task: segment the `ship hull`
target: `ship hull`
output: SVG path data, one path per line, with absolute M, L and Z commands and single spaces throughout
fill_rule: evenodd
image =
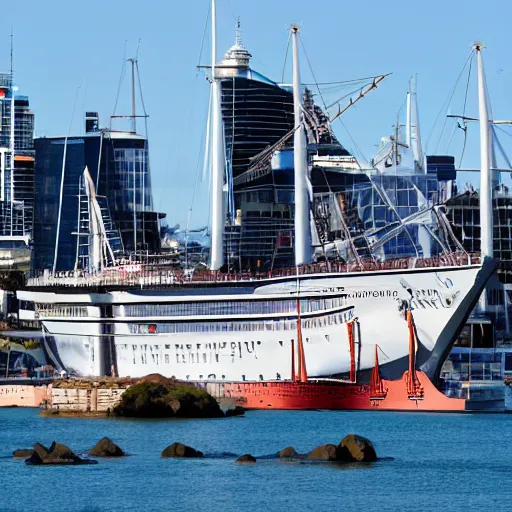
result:
M 225 383 L 221 389 L 209 386 L 210 390 L 220 398 L 229 398 L 235 403 L 248 409 L 275 409 L 294 410 L 315 409 L 338 410 L 370 410 L 403 411 L 442 412 L 459 412 L 471 409 L 467 400 L 458 398 L 449 398 L 436 389 L 423 372 L 416 373 L 422 388 L 421 397 L 409 396 L 407 389 L 406 378 L 390 381 L 386 380 L 382 381 L 385 394 L 380 396 L 374 396 L 370 385 L 352 383 L 336 381 L 281 382 L 255 383 Z
M 277 328 L 277 317 L 263 320 L 254 315 L 237 320 L 234 315 L 171 318 L 155 316 L 134 317 L 123 314 L 122 304 L 167 303 L 189 301 L 215 301 L 224 305 L 236 294 L 250 300 L 273 296 L 296 297 L 298 285 L 301 294 L 322 298 L 345 294 L 351 308 L 325 308 L 315 317 L 302 319 L 304 350 L 309 376 L 314 377 L 348 374 L 351 360 L 346 324 L 357 315 L 360 330 L 355 358 L 358 371 L 370 370 L 374 364 L 375 345 L 380 346 L 382 378 L 399 379 L 407 366 L 408 346 L 408 327 L 404 317 L 404 307 L 410 307 L 414 314 L 419 346 L 417 364 L 427 367 L 431 379 L 442 363 L 441 358 L 460 331 L 494 269 L 494 261 L 488 260 L 482 265 L 338 274 L 321 274 L 238 283 L 226 283 L 194 290 L 184 287 L 160 291 L 147 290 L 109 291 L 98 293 L 70 293 L 68 288 L 50 291 L 39 289 L 18 292 L 18 297 L 26 302 L 53 304 L 87 304 L 87 316 L 39 317 L 47 336 L 47 347 L 57 365 L 77 375 L 101 375 L 112 372 L 120 376 L 138 377 L 155 372 L 185 380 L 265 381 L 291 378 L 290 347 L 297 334 L 292 324 Z M 154 333 L 140 331 L 141 326 L 155 325 Z M 19 311 L 28 319 L 34 318 L 30 311 Z M 200 327 L 216 321 L 218 328 Z

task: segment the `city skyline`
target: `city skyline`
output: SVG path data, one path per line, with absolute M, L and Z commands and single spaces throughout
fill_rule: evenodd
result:
M 126 58 L 135 56 L 140 37 L 139 62 L 148 120 L 155 210 L 167 212 L 168 223 L 185 225 L 193 194 L 197 167 L 202 168 L 208 87 L 204 74 L 196 69 L 203 36 L 202 65 L 210 61 L 209 26 L 204 31 L 209 1 L 203 0 L 177 6 L 156 2 L 142 11 L 136 9 L 136 2 L 111 2 L 107 7 L 93 0 L 80 16 L 69 18 L 61 0 L 45 6 L 29 1 L 22 9 L 17 5 L 0 24 L 4 35 L 3 69 L 9 65 L 9 32 L 13 26 L 15 39 L 14 76 L 22 94 L 27 94 L 36 113 L 36 136 L 62 136 L 83 133 L 83 113 L 91 109 L 100 112 L 100 126 L 106 126 L 114 108 L 126 40 Z M 456 1 L 447 6 L 436 0 L 427 6 L 411 6 L 405 1 L 394 2 L 395 9 L 366 1 L 368 8 L 350 11 L 333 1 L 325 2 L 319 11 L 310 10 L 306 2 L 284 1 L 277 5 L 265 0 L 256 5 L 243 1 L 218 0 L 219 60 L 234 41 L 236 17 L 241 16 L 244 41 L 253 56 L 252 67 L 273 80 L 281 80 L 289 23 L 297 20 L 302 27 L 302 39 L 317 80 L 321 82 L 338 81 L 392 72 L 379 88 L 343 116 L 343 123 L 332 125 L 340 142 L 357 156 L 372 158 L 382 137 L 389 135 L 406 93 L 409 77 L 417 74 L 421 126 L 424 145 L 428 153 L 445 152 L 447 147 L 460 160 L 463 132 L 445 130 L 444 140 L 438 145 L 438 134 L 432 127 L 437 117 L 437 132 L 444 122 L 442 108 L 470 52 L 470 43 L 480 39 L 489 47 L 484 55 L 492 106 L 497 118 L 507 118 L 507 85 L 512 77 L 512 69 L 506 68 L 504 39 L 506 14 L 512 8 L 501 1 L 490 2 L 502 9 L 503 16 L 495 20 L 492 9 L 476 10 L 477 3 Z M 208 185 L 206 180 L 197 189 L 191 227 L 207 224 Z M 479 163 L 478 132 L 471 126 L 463 166 L 476 168 Z M 126 75 L 116 112 L 129 112 L 129 84 Z M 475 85 L 469 88 L 467 115 L 477 115 Z M 452 103 L 452 114 L 463 104 L 465 74 Z M 304 82 L 313 82 L 306 57 L 302 51 L 302 74 Z M 21 21 L 28 8 L 33 12 L 30 20 Z M 284 81 L 291 78 L 289 58 Z M 504 135 L 501 142 L 507 150 L 508 137 Z M 346 22 L 347 11 L 352 22 Z

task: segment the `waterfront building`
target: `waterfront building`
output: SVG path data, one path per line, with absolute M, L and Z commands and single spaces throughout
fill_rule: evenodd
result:
M 36 220 L 34 226 L 34 272 L 47 270 L 62 271 L 91 268 L 90 252 L 94 218 L 102 225 L 102 233 L 108 243 L 110 258 L 116 260 L 137 253 L 157 253 L 160 249 L 159 221 L 164 216 L 154 211 L 151 186 L 147 138 L 134 132 L 99 129 L 98 114 L 89 111 L 86 116 L 86 130 L 84 134 L 65 137 L 44 137 L 35 139 L 36 163 L 36 188 L 38 192 L 35 203 Z M 94 196 L 94 208 L 90 195 Z
M 33 228 L 34 184 L 34 148 L 33 144 L 34 114 L 29 105 L 29 97 L 18 94 L 18 88 L 14 83 L 12 73 L 0 73 L 0 235 L 0 268 L 7 269 L 17 269 L 28 271 L 30 262 L 30 244 Z
M 512 344 L 511 320 L 512 316 L 512 195 L 509 188 L 502 184 L 493 190 L 493 245 L 495 258 L 499 260 L 499 265 L 496 276 L 489 284 L 487 288 L 487 300 L 485 314 L 494 324 L 496 342 L 498 346 Z M 455 234 L 468 252 L 479 252 L 481 243 L 480 230 L 479 196 L 478 192 L 473 190 L 467 190 L 453 196 L 446 202 L 446 215 Z M 488 347 L 494 349 L 494 336 Z M 508 367 L 512 372 L 512 356 Z

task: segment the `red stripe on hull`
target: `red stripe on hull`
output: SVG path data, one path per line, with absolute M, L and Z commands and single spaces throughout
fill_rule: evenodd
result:
M 249 409 L 292 409 L 296 410 L 313 409 L 346 410 L 446 411 L 465 411 L 466 400 L 447 397 L 434 386 L 423 372 L 418 371 L 416 375 L 422 387 L 422 398 L 409 397 L 406 374 L 401 380 L 391 381 L 382 381 L 386 396 L 378 397 L 373 397 L 370 386 L 336 381 L 317 381 L 301 382 L 281 381 L 224 383 L 224 396 L 235 399 L 239 404 Z

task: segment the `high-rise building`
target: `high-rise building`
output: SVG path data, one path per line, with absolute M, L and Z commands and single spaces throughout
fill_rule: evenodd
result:
M 95 199 L 103 230 L 110 249 L 110 255 L 116 259 L 137 252 L 155 253 L 160 250 L 159 220 L 165 216 L 153 210 L 147 139 L 137 133 L 99 129 L 97 113 L 86 112 L 86 133 L 80 136 L 35 138 L 36 162 L 36 188 L 38 192 L 35 205 L 34 242 L 34 271 L 39 272 L 47 269 L 59 271 L 78 269 L 90 269 L 90 239 L 93 229 L 89 186 L 85 181 L 84 172 L 86 168 L 93 183 Z
M 226 53 L 223 60 L 216 66 L 215 72 L 221 83 L 223 116 L 229 196 L 228 201 L 231 218 L 226 227 L 225 240 L 225 261 L 230 265 L 244 269 L 267 268 L 293 265 L 294 213 L 294 173 L 293 150 L 294 116 L 292 85 L 275 82 L 250 67 L 251 54 L 243 44 L 238 23 L 235 43 Z M 308 113 L 308 150 L 310 154 L 336 156 L 352 164 L 353 158 L 338 141 L 328 126 L 328 119 L 320 108 L 314 104 L 310 90 L 303 88 L 304 105 Z M 330 169 L 325 170 L 320 164 L 312 168 L 311 179 L 313 184 L 331 174 Z
M 0 268 L 15 268 L 27 270 L 30 260 L 30 251 L 29 244 L 32 237 L 33 223 L 34 179 L 34 148 L 33 144 L 34 114 L 29 105 L 28 97 L 17 94 L 18 89 L 13 82 L 12 73 L 0 73 L 0 80 L 0 244 Z

